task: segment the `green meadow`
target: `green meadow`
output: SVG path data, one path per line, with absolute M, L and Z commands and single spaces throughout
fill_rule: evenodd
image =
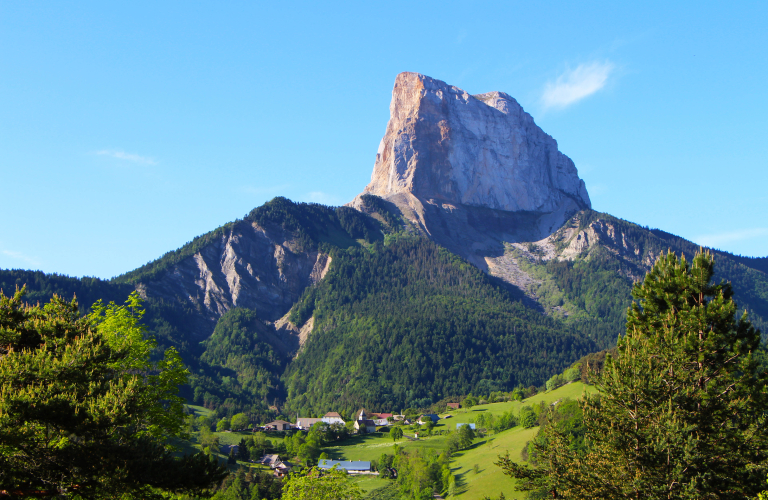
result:
M 480 500 L 486 495 L 496 499 L 502 491 L 507 499 L 523 499 L 525 494 L 514 491 L 514 481 L 506 476 L 494 463 L 499 456 L 509 452 L 511 458 L 521 461 L 521 452 L 528 441 L 535 436 L 539 428 L 524 429 L 518 426 L 498 433 L 489 432 L 484 438 L 476 439 L 471 448 L 454 454 L 451 459 L 452 469 L 457 481 L 458 493 L 455 498 L 466 500 Z M 443 414 L 433 431 L 448 430 L 455 431 L 457 424 L 474 422 L 478 415 L 485 413 L 500 415 L 511 410 L 516 416 L 522 406 L 529 405 L 549 404 L 562 399 L 579 399 L 585 391 L 592 394 L 595 388 L 576 381 L 552 391 L 538 394 L 522 402 L 516 401 L 479 405 L 471 408 L 452 411 L 449 418 L 445 418 L 448 414 Z M 351 437 L 338 446 L 322 448 L 331 458 L 339 460 L 377 460 L 384 453 L 392 454 L 394 443 L 387 433 L 377 433 Z M 419 448 L 435 450 L 438 454 L 447 449 L 447 436 L 436 435 L 414 439 L 414 433 L 405 426 L 405 437 L 396 443 L 407 450 Z M 388 484 L 387 480 L 371 477 L 362 477 L 354 479 L 364 491 L 369 491 Z
M 403 427 L 404 437 L 395 443 L 387 432 L 381 432 L 352 436 L 339 445 L 326 447 L 322 449 L 330 458 L 340 460 L 378 460 L 382 454 L 393 454 L 395 444 L 407 450 L 420 449 L 434 450 L 438 455 L 447 449 L 448 435 L 436 435 L 443 430 L 456 431 L 456 424 L 473 423 L 480 414 L 500 415 L 510 411 L 517 416 L 524 405 L 538 406 L 542 403 L 549 404 L 562 399 L 579 399 L 585 392 L 592 393 L 595 388 L 576 381 L 551 391 L 538 394 L 522 402 L 512 401 L 479 405 L 467 409 L 463 408 L 441 415 L 441 420 L 435 425 L 432 436 L 415 437 L 415 432 L 407 426 Z M 498 433 L 491 431 L 482 438 L 477 438 L 469 449 L 453 454 L 451 461 L 452 469 L 457 481 L 458 493 L 454 498 L 465 500 L 481 500 L 485 495 L 495 499 L 503 492 L 507 499 L 523 499 L 525 494 L 514 491 L 514 481 L 505 475 L 494 463 L 499 456 L 509 452 L 511 458 L 521 461 L 521 452 L 527 442 L 537 434 L 538 427 L 524 429 L 518 426 Z M 352 478 L 365 493 L 389 485 L 392 481 L 373 476 L 360 476 Z M 233 445 L 250 436 L 251 432 L 216 432 L 220 445 Z M 176 443 L 181 452 L 189 453 L 200 449 L 197 433 L 193 433 L 192 441 Z M 190 405 L 196 416 L 207 416 L 210 411 L 203 407 Z M 270 435 L 269 439 L 275 444 L 282 442 L 282 437 Z M 257 465 L 242 463 L 240 465 L 263 468 Z M 226 460 L 226 455 L 220 454 L 220 460 Z

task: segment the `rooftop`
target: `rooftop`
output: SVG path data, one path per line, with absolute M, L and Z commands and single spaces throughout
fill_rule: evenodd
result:
M 348 470 L 370 470 L 371 466 L 371 461 L 347 461 L 324 459 L 320 459 L 318 462 L 318 466 L 322 469 L 329 469 L 335 466 L 339 469 Z

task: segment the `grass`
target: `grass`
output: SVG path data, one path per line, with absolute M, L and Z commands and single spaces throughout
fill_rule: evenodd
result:
M 497 499 L 502 491 L 508 499 L 524 499 L 524 493 L 514 491 L 514 481 L 502 473 L 501 469 L 494 465 L 499 456 L 508 452 L 513 460 L 521 460 L 521 452 L 526 443 L 535 436 L 539 428 L 524 429 L 516 427 L 496 434 L 489 434 L 485 438 L 476 440 L 470 449 L 454 454 L 451 461 L 453 472 L 457 479 L 458 493 L 455 498 L 466 500 L 480 500 L 486 495 Z M 536 406 L 543 402 L 547 404 L 566 398 L 579 399 L 584 392 L 592 393 L 596 390 L 579 382 L 574 382 L 553 390 L 538 394 L 522 402 L 514 401 L 481 405 L 449 412 L 452 418 L 441 418 L 433 430 L 456 430 L 456 424 L 473 422 L 478 415 L 486 413 L 500 415 L 511 410 L 516 416 L 524 405 Z M 377 433 L 350 437 L 340 445 L 322 448 L 332 459 L 355 460 L 378 460 L 383 453 L 392 454 L 394 442 L 387 433 Z M 407 450 L 419 448 L 433 450 L 439 453 L 447 449 L 447 436 L 435 435 L 414 440 L 403 438 L 396 443 Z M 376 478 L 367 477 L 355 479 L 366 492 L 388 484 L 387 480 Z M 405 427 L 404 434 L 413 438 L 413 431 Z M 475 463 L 479 466 L 478 473 L 474 472 Z
M 501 469 L 494 464 L 499 455 L 504 455 L 508 450 L 512 459 L 518 461 L 522 460 L 520 454 L 526 443 L 536 435 L 538 428 L 524 429 L 520 427 L 516 427 L 495 435 L 476 441 L 470 449 L 454 454 L 452 460 L 452 469 L 457 481 L 458 493 L 455 497 L 467 500 L 481 499 L 486 495 L 497 499 L 502 491 L 508 499 L 524 499 L 524 493 L 514 491 L 514 480 L 504 475 Z M 476 463 L 480 468 L 476 475 L 473 470 Z
M 202 406 L 192 405 L 187 404 L 189 405 L 185 405 L 190 409 L 193 410 L 195 418 L 202 416 L 206 417 L 210 415 L 211 412 L 212 411 Z
M 356 435 L 349 438 L 339 445 L 330 447 L 324 447 L 323 451 L 327 453 L 330 458 L 338 460 L 372 460 L 377 459 L 384 453 L 391 454 L 394 443 L 387 433 L 375 433 L 371 434 Z M 398 444 L 403 444 L 401 440 Z
M 357 475 L 358 476 L 349 475 L 353 482 L 357 484 L 364 493 L 367 493 L 375 489 L 381 488 L 391 484 L 391 481 L 386 479 L 382 479 L 377 476 Z

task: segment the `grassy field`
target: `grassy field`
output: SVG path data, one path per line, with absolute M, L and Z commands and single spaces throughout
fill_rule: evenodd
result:
M 511 429 L 476 440 L 470 449 L 454 454 L 451 461 L 453 471 L 457 479 L 458 491 L 456 498 L 464 500 L 480 500 L 486 495 L 496 499 L 502 491 L 508 499 L 523 499 L 525 494 L 514 491 L 514 481 L 503 474 L 500 468 L 494 465 L 499 456 L 508 452 L 513 460 L 521 460 L 521 452 L 526 443 L 536 435 L 538 427 L 527 429 L 516 427 Z M 585 391 L 590 394 L 596 390 L 577 381 L 549 392 L 538 394 L 522 402 L 514 401 L 481 405 L 450 412 L 451 418 L 442 418 L 433 430 L 456 430 L 456 424 L 473 422 L 480 414 L 488 413 L 499 415 L 511 410 L 516 416 L 524 405 L 548 404 L 565 398 L 579 399 Z M 394 442 L 386 432 L 351 437 L 341 445 L 322 449 L 333 459 L 354 460 L 376 460 L 384 453 L 392 454 Z M 432 449 L 439 453 L 447 449 L 447 436 L 433 436 L 412 440 L 413 432 L 404 427 L 405 438 L 396 443 L 406 449 Z M 368 491 L 387 484 L 386 480 L 375 478 L 356 478 L 362 488 Z M 478 473 L 473 471 L 477 463 Z
M 381 479 L 377 476 L 369 476 L 361 475 L 359 476 L 351 476 L 353 481 L 365 492 L 380 488 L 391 484 L 391 481 L 386 479 Z
M 470 449 L 454 454 L 452 458 L 452 470 L 456 477 L 459 494 L 454 497 L 469 500 L 480 499 L 486 495 L 496 499 L 502 491 L 508 499 L 524 498 L 524 493 L 514 492 L 514 480 L 504 475 L 501 469 L 494 464 L 499 455 L 504 455 L 508 450 L 512 459 L 517 461 L 521 460 L 520 453 L 527 442 L 535 436 L 538 431 L 538 426 L 527 430 L 517 427 L 476 441 Z M 474 473 L 474 467 L 477 463 L 479 472 Z
M 536 435 L 538 427 L 527 429 L 517 427 L 498 433 L 490 433 L 482 439 L 477 439 L 471 448 L 453 455 L 451 461 L 452 468 L 457 481 L 458 493 L 455 498 L 463 500 L 480 500 L 486 495 L 496 499 L 502 491 L 507 499 L 523 499 L 525 494 L 514 491 L 514 481 L 505 475 L 494 463 L 499 456 L 508 452 L 513 460 L 521 460 L 521 452 L 526 443 Z M 444 418 L 447 414 L 441 415 L 441 420 L 434 426 L 434 431 L 446 430 L 455 431 L 457 424 L 474 422 L 480 414 L 500 415 L 509 411 L 517 415 L 523 405 L 538 405 L 542 402 L 548 404 L 565 398 L 579 399 L 585 391 L 590 394 L 596 390 L 577 381 L 552 391 L 538 394 L 522 402 L 513 401 L 480 405 L 467 409 L 461 409 L 450 412 L 451 418 Z M 354 436 L 344 441 L 341 445 L 323 448 L 330 458 L 340 460 L 378 460 L 383 453 L 392 454 L 395 443 L 386 432 Z M 434 450 L 437 454 L 446 450 L 448 437 L 437 435 L 414 438 L 414 431 L 405 426 L 404 431 L 405 437 L 398 441 L 397 445 L 408 450 L 417 448 Z M 353 480 L 366 492 L 388 485 L 390 481 L 374 476 L 358 476 Z M 237 444 L 242 438 L 250 436 L 250 432 L 216 432 L 221 445 Z M 191 406 L 197 416 L 206 415 L 210 412 L 203 407 Z M 192 443 L 187 443 L 186 452 L 200 447 L 194 439 Z M 267 435 L 273 443 L 279 443 L 283 438 Z M 226 456 L 220 455 L 224 461 Z

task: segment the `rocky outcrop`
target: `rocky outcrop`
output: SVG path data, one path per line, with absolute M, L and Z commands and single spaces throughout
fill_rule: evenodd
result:
M 307 287 L 323 278 L 330 265 L 330 256 L 316 251 L 298 251 L 290 233 L 279 230 L 268 231 L 255 223 L 244 221 L 236 224 L 216 241 L 204 247 L 200 251 L 165 270 L 156 280 L 138 284 L 137 288 L 144 297 L 184 303 L 192 307 L 204 319 L 193 333 L 199 338 L 205 338 L 211 333 L 219 317 L 234 306 L 254 309 L 263 320 L 273 322 L 285 315 Z
M 540 129 L 533 120 L 512 97 L 502 92 L 492 92 L 473 96 L 458 88 L 417 73 L 402 73 L 396 77 L 390 108 L 391 117 L 377 153 L 371 181 L 364 191 L 386 199 L 399 194 L 410 194 L 421 200 L 433 199 L 438 203 L 477 206 L 506 211 L 551 212 L 561 211 L 565 207 L 579 209 L 591 207 L 584 182 L 579 177 L 573 162 L 558 150 L 556 141 Z
M 584 183 L 579 177 L 574 163 L 558 150 L 556 141 L 535 124 L 532 117 L 510 96 L 501 92 L 472 95 L 458 88 L 417 73 L 402 73 L 396 77 L 390 108 L 390 119 L 377 154 L 371 181 L 362 194 L 349 204 L 366 212 L 361 196 L 369 193 L 389 201 L 415 229 L 491 274 L 504 267 L 497 259 L 504 256 L 504 243 L 539 241 L 548 237 L 579 211 L 592 206 Z

